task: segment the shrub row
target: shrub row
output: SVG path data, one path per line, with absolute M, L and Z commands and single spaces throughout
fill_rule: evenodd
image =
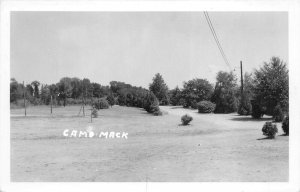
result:
M 263 135 L 267 136 L 267 138 L 273 139 L 278 131 L 276 124 L 271 122 L 266 122 L 263 127 L 262 129 Z M 287 135 L 289 135 L 289 117 L 288 115 L 283 118 L 282 127 L 283 132 Z
M 201 101 L 197 104 L 198 110 L 198 112 L 201 113 L 212 113 L 215 109 L 216 105 L 213 103 L 209 101 Z
M 92 107 L 96 109 L 97 110 L 103 109 L 107 109 L 109 108 L 109 104 L 107 100 L 105 98 L 101 98 L 97 100 L 92 103 Z
M 148 113 L 152 113 L 156 116 L 160 116 L 162 115 L 162 111 L 161 113 L 159 106 L 159 102 L 155 95 L 151 92 L 149 92 L 145 98 L 143 103 L 143 107 Z

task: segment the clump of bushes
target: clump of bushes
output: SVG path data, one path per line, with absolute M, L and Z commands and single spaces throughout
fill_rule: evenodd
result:
M 284 117 L 282 124 L 282 128 L 285 134 L 288 135 L 289 135 L 289 115 L 288 115 Z
M 190 115 L 186 114 L 181 117 L 181 121 L 183 125 L 188 125 L 193 119 Z
M 81 99 L 67 98 L 66 101 L 67 104 L 72 105 L 78 105 L 82 104 L 82 100 Z
M 252 112 L 252 107 L 251 103 L 248 98 L 244 97 L 243 96 L 242 100 L 239 105 L 238 110 L 238 114 L 241 115 L 250 115 Z
M 98 110 L 94 108 L 92 108 L 92 113 L 91 111 L 92 115 L 92 118 L 97 118 L 98 116 Z
M 263 135 L 267 136 L 268 138 L 273 139 L 278 131 L 276 124 L 274 124 L 271 122 L 266 122 L 263 127 L 262 129 Z
M 151 92 L 146 96 L 146 97 L 144 101 L 144 105 L 143 105 L 145 110 L 149 113 L 151 113 L 155 115 L 156 116 L 160 116 L 162 115 L 162 111 L 161 113 L 159 106 L 159 102 L 155 95 Z
M 115 99 L 111 93 L 110 95 L 108 95 L 106 99 L 107 99 L 108 102 L 111 107 L 114 105 L 115 105 L 116 101 L 115 103 Z
M 273 117 L 275 122 L 281 122 L 283 120 L 284 116 L 283 112 L 280 105 L 277 105 L 274 109 L 273 113 Z
M 191 103 L 191 108 L 193 109 L 197 109 L 198 105 L 197 101 L 193 100 Z
M 103 109 L 107 109 L 109 108 L 109 104 L 107 100 L 105 98 L 101 98 L 95 102 L 93 102 L 92 107 L 98 110 Z
M 157 111 L 156 111 L 152 114 L 155 116 L 162 116 L 164 114 L 159 110 Z
M 258 104 L 252 103 L 252 113 L 251 114 L 253 118 L 258 119 L 262 117 L 263 116 L 263 112 Z
M 209 101 L 201 101 L 197 104 L 198 110 L 198 112 L 201 113 L 211 113 L 215 110 L 216 104 L 213 103 Z

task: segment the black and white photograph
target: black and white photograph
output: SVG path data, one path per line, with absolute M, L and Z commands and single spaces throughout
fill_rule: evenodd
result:
M 32 185 L 36 183 L 136 183 L 145 184 L 142 191 L 151 191 L 146 184 L 157 183 L 237 183 L 276 183 L 287 184 L 294 180 L 292 158 L 299 157 L 299 152 L 291 150 L 293 135 L 298 124 L 292 121 L 291 134 L 289 130 L 289 115 L 294 119 L 297 104 L 291 102 L 290 95 L 292 88 L 295 94 L 299 87 L 289 76 L 295 69 L 295 58 L 291 56 L 291 14 L 288 10 L 258 11 L 236 10 L 202 10 L 152 10 L 148 11 L 128 10 L 109 11 L 85 10 L 9 9 L 8 34 L 8 46 L 2 46 L 1 51 L 8 54 L 8 61 L 0 64 L 8 73 L 1 72 L 1 90 L 5 87 L 7 95 L 2 96 L 1 118 L 8 117 L 6 125 L 0 128 L 7 130 L 8 147 L 8 183 L 26 183 Z M 299 150 L 298 141 L 292 144 Z M 290 192 L 299 189 L 289 188 Z

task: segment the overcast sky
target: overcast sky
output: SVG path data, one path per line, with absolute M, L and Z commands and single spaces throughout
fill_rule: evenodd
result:
M 202 12 L 96 12 L 92 13 L 82 12 L 13 12 L 11 16 L 11 74 L 17 81 L 29 83 L 34 80 L 38 80 L 44 84 L 56 83 L 61 78 L 66 76 L 71 77 L 86 78 L 107 86 L 111 80 L 120 81 L 147 88 L 153 77 L 157 73 L 161 73 L 169 88 L 173 88 L 177 85 L 182 88 L 182 82 L 195 78 L 205 78 L 214 83 L 217 72 L 221 70 L 229 71 L 229 67 L 224 62 L 218 49 Z M 278 56 L 288 63 L 288 15 L 284 12 L 209 12 L 209 14 L 224 51 L 227 56 L 232 68 L 238 74 L 240 59 L 244 64 L 244 71 L 251 72 L 273 56 Z

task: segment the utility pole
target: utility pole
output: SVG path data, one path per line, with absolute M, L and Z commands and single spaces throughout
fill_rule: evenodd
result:
M 25 116 L 27 115 L 26 112 L 26 99 L 25 96 L 26 98 L 25 93 L 25 89 L 24 80 L 23 82 L 23 94 L 24 102 Z
M 93 119 L 92 115 L 93 109 L 91 105 L 91 110 L 90 119 L 92 124 L 92 117 Z
M 241 99 L 243 96 L 243 76 L 242 65 L 242 61 L 240 61 L 241 77 Z
M 92 120 L 93 116 L 92 118 L 93 106 L 93 92 L 92 90 L 91 101 L 91 122 L 92 124 Z
M 53 106 L 52 102 L 53 104 L 52 99 L 52 93 L 50 99 L 51 97 L 51 115 L 52 113 L 52 104 Z
M 82 98 L 82 106 L 83 112 L 83 116 L 85 116 L 84 106 L 85 104 L 84 95 Z

